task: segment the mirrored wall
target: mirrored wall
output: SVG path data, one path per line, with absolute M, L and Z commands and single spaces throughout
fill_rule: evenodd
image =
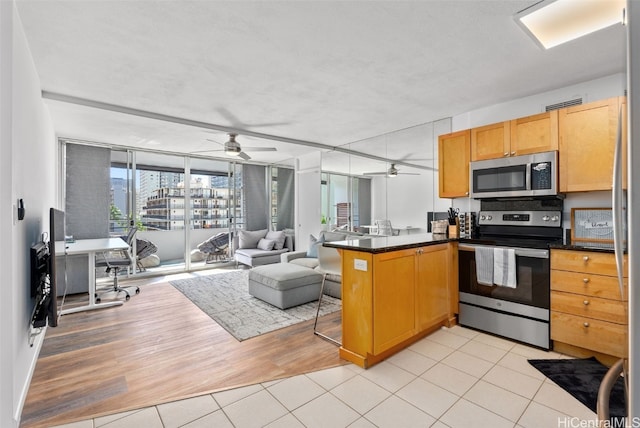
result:
M 376 223 L 382 220 L 390 221 L 395 234 L 426 233 L 428 228 L 427 213 L 431 211 L 446 211 L 452 204 L 465 205 L 468 201 L 456 201 L 438 198 L 438 136 L 451 131 L 451 119 L 443 119 L 378 136 L 341 146 L 339 150 L 324 152 L 322 156 L 323 214 L 328 219 L 328 228 L 344 228 L 363 233 L 376 233 Z M 364 214 L 365 209 L 364 196 L 368 199 L 370 209 Z M 348 218 L 343 219 L 344 212 L 348 212 Z M 459 206 L 463 212 L 467 207 Z

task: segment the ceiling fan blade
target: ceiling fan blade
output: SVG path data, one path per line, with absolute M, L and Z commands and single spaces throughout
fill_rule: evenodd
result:
M 217 149 L 212 149 L 214 150 L 208 149 L 210 150 L 203 150 L 188 152 L 192 154 L 204 153 L 219 152 L 223 152 L 223 150 Z
M 387 172 L 366 172 L 364 173 L 362 174 L 364 175 L 387 175 Z
M 398 175 L 422 175 L 418 173 L 407 173 L 399 172 Z
M 204 139 L 207 141 L 213 142 L 219 145 L 224 146 L 224 144 L 214 140 L 210 139 Z
M 241 153 L 238 153 L 238 157 L 239 157 L 245 160 L 250 160 L 251 158 L 250 156 L 243 152 L 239 152 Z
M 273 147 L 243 147 L 243 151 L 277 151 L 277 149 Z

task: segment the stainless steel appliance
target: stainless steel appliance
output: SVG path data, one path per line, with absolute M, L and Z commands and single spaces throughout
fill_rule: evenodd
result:
M 557 195 L 558 171 L 558 151 L 551 151 L 542 153 L 471 162 L 470 167 L 470 196 L 477 199 L 485 198 L 552 196 Z
M 460 242 L 459 248 L 459 321 L 461 325 L 478 329 L 540 347 L 546 349 L 550 348 L 549 322 L 550 296 L 550 268 L 549 247 L 550 243 L 562 243 L 561 209 L 547 209 L 536 207 L 540 210 L 481 210 L 478 216 L 478 239 Z M 495 285 L 484 285 L 478 282 L 476 255 L 478 248 L 501 249 L 505 248 L 514 249 L 516 281 L 515 288 Z

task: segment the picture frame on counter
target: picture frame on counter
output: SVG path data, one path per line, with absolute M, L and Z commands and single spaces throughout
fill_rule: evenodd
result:
M 613 215 L 612 208 L 572 208 L 571 213 L 571 243 L 602 244 L 613 245 Z

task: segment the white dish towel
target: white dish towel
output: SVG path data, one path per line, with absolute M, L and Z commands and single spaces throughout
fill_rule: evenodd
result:
M 482 247 L 476 247 L 475 252 L 476 269 L 477 283 L 484 285 L 493 286 L 494 276 L 494 253 L 492 248 Z
M 497 285 L 512 288 L 516 288 L 516 261 L 515 250 L 511 248 L 493 248 L 493 282 Z

